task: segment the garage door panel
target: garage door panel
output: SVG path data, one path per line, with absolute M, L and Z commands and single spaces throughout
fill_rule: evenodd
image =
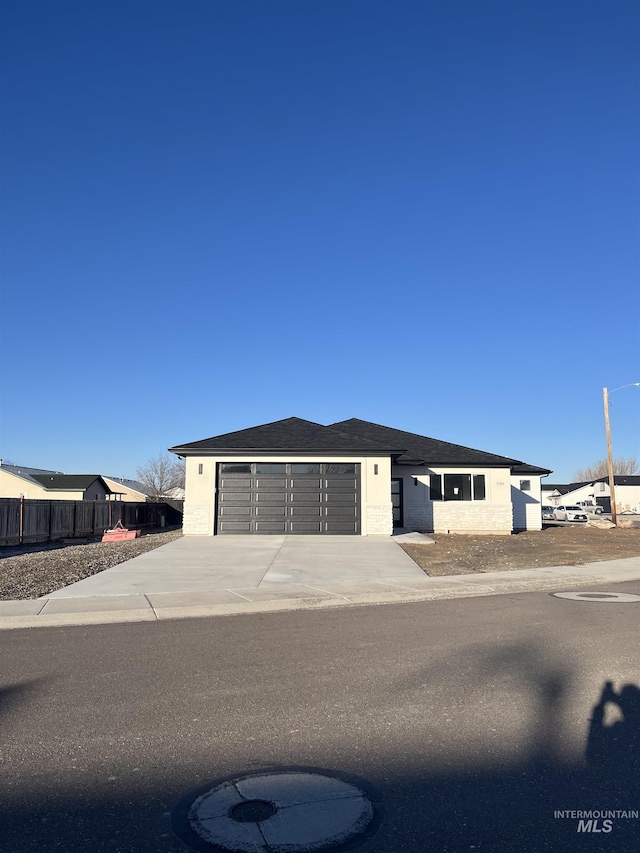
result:
M 299 519 L 307 517 L 312 518 L 316 517 L 320 518 L 322 514 L 322 508 L 320 505 L 314 506 L 301 506 L 297 505 L 290 508 L 290 514 L 292 518 Z
M 219 511 L 220 515 L 225 518 L 236 517 L 251 517 L 254 508 L 250 505 L 237 506 L 229 505 L 222 505 Z
M 328 506 L 324 508 L 324 514 L 327 519 L 357 518 L 358 513 L 357 508 L 354 504 L 353 506 Z
M 296 534 L 308 534 L 312 535 L 324 532 L 323 525 L 320 521 L 316 522 L 308 522 L 292 521 L 290 524 L 290 532 Z
M 291 488 L 297 492 L 318 492 L 322 485 L 322 481 L 317 478 L 304 479 L 297 477 L 290 480 Z
M 288 506 L 266 505 L 262 505 L 255 507 L 255 517 L 266 518 L 276 518 L 288 516 Z
M 303 493 L 292 492 L 290 495 L 290 502 L 295 505 L 305 506 L 310 506 L 319 505 L 322 500 L 322 494 L 318 492 L 310 493 L 303 492 Z
M 248 534 L 252 532 L 250 522 L 242 523 L 244 522 L 237 522 L 221 521 L 219 524 L 219 531 L 222 533 L 244 533 Z
M 270 533 L 287 533 L 287 522 L 283 521 L 278 522 L 276 521 L 255 521 L 254 531 L 257 533 L 261 533 L 265 534 Z
M 255 479 L 254 488 L 259 489 L 266 489 L 272 491 L 284 491 L 288 486 L 288 482 L 286 478 L 274 478 L 261 476 Z
M 253 484 L 252 478 L 249 476 L 235 475 L 237 476 L 222 476 L 219 480 L 219 490 L 234 490 L 239 491 L 251 489 Z
M 287 492 L 270 492 L 258 492 L 254 493 L 254 503 L 262 505 L 279 505 L 287 503 Z
M 350 479 L 346 480 L 343 478 L 338 479 L 332 478 L 327 478 L 324 484 L 324 488 L 333 492 L 355 492 L 357 489 L 357 484 L 356 480 Z
M 346 493 L 340 493 L 336 494 L 332 493 L 326 493 L 325 502 L 327 506 L 336 505 L 356 505 L 357 501 L 357 495 Z
M 357 522 L 338 522 L 335 521 L 331 522 L 327 522 L 325 532 L 329 534 L 341 535 L 358 533 Z
M 237 492 L 221 492 L 219 495 L 219 500 L 222 505 L 247 504 L 252 504 L 252 494 L 248 492 L 241 493 Z

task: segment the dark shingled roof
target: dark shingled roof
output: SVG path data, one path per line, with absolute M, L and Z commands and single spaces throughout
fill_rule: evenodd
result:
M 587 485 L 591 485 L 591 481 L 587 481 L 585 482 L 580 482 L 568 484 L 562 484 L 544 483 L 543 487 L 545 491 L 557 491 L 561 494 L 565 494 Z
M 524 463 L 516 466 L 513 466 L 512 471 L 513 474 L 531 474 L 536 475 L 545 476 L 551 473 L 551 470 L 542 468 Z
M 47 474 L 43 475 L 33 475 L 33 479 L 45 488 L 49 490 L 84 491 L 98 479 L 107 492 L 111 494 L 111 491 L 100 475 L 93 474 L 87 475 Z
M 516 473 L 544 475 L 552 473 L 547 469 L 529 465 L 521 461 L 356 419 L 352 419 L 326 426 L 298 418 L 292 417 L 275 422 L 172 447 L 170 451 L 182 456 L 195 455 L 218 455 L 287 453 L 391 455 L 400 464 L 459 466 L 509 467 Z
M 243 453 L 309 453 L 385 455 L 402 452 L 404 448 L 396 444 L 360 436 L 349 431 L 344 432 L 337 428 L 325 426 L 299 418 L 293 417 L 274 422 L 173 447 L 169 450 L 179 455 L 223 455 Z
M 640 475 L 614 475 L 614 486 L 620 486 L 624 485 L 631 486 L 640 486 Z M 608 482 L 609 480 L 608 476 L 599 478 L 595 482 Z
M 526 465 L 521 461 L 419 435 L 356 419 L 351 419 L 330 425 L 334 428 L 349 432 L 380 442 L 384 442 L 404 449 L 404 453 L 394 461 L 400 464 L 423 464 L 429 466 L 438 465 L 500 467 L 512 467 Z M 535 469 L 540 472 L 551 473 L 546 469 Z

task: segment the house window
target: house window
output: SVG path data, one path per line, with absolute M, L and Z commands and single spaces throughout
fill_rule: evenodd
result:
M 600 482 L 599 487 L 599 491 L 604 492 L 605 490 L 605 484 L 604 482 Z
M 474 475 L 468 474 L 444 474 L 444 492 L 442 488 L 443 475 L 431 475 L 430 482 L 430 497 L 432 501 L 482 501 L 486 499 L 486 490 L 485 475 L 479 474 Z
M 251 463 L 223 463 L 221 466 L 221 473 L 251 473 Z
M 485 475 L 473 475 L 473 500 L 478 501 L 485 500 L 486 496 L 485 483 Z
M 471 493 L 471 474 L 444 474 L 444 499 L 450 501 L 468 501 L 472 500 Z
M 442 501 L 442 479 L 441 475 L 431 475 L 430 480 L 430 499 L 433 501 Z
M 531 481 L 529 480 L 520 480 L 520 490 L 523 491 L 531 491 Z

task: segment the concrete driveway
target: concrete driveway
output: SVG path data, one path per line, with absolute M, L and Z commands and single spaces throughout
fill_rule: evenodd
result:
M 45 596 L 53 598 L 228 590 L 260 590 L 274 592 L 280 586 L 304 586 L 308 596 L 310 587 L 328 592 L 339 591 L 342 584 L 355 584 L 397 578 L 424 580 L 425 574 L 391 537 L 327 536 L 254 536 L 185 537 Z

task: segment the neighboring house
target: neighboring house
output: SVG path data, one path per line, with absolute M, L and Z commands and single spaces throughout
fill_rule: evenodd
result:
M 104 476 L 103 478 L 111 490 L 118 495 L 120 500 L 131 502 L 142 502 L 155 500 L 153 492 L 149 487 L 137 481 L 124 478 L 117 478 Z M 160 500 L 184 500 L 184 488 L 176 487 L 167 490 L 160 496 Z
M 541 529 L 540 479 L 551 471 L 512 459 L 356 419 L 325 426 L 297 418 L 287 419 L 170 448 L 171 452 L 186 458 L 185 534 L 200 535 L 256 533 L 390 535 L 396 528 L 417 531 L 509 534 L 515 529 Z
M 592 481 L 567 484 L 544 484 L 542 491 L 542 503 L 550 505 L 571 505 L 581 502 L 586 502 L 598 504 L 607 512 L 611 512 L 610 491 L 608 477 L 602 477 Z M 614 481 L 617 512 L 640 512 L 640 475 L 615 475 Z
M 179 487 L 179 486 L 167 490 L 163 495 L 163 499 L 166 499 L 176 501 L 184 501 L 185 497 L 185 491 L 184 487 Z
M 105 475 L 102 477 L 112 492 L 117 496 L 116 499 L 128 502 L 147 502 L 151 497 L 151 490 L 143 484 L 137 481 L 124 478 L 110 477 Z
M 112 493 L 102 477 L 94 474 L 84 475 L 68 475 L 58 472 L 12 465 L 0 461 L 0 498 L 22 497 L 30 499 L 65 500 L 101 500 L 108 499 Z

